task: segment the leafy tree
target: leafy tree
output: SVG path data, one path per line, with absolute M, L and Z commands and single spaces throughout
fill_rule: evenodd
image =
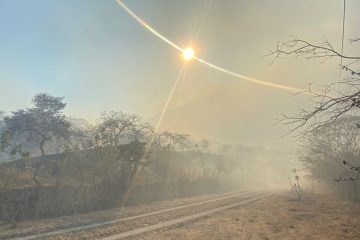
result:
M 24 151 L 23 150 L 23 144 L 36 144 L 39 148 L 42 156 L 46 155 L 45 150 L 45 146 L 51 142 L 56 142 L 60 143 L 68 139 L 70 135 L 70 124 L 66 119 L 63 111 L 66 105 L 63 101 L 63 97 L 56 97 L 43 93 L 35 95 L 32 101 L 33 106 L 30 108 L 17 110 L 11 113 L 11 115 L 4 117 L 4 128 L 0 135 L 1 143 L 1 152 L 5 152 L 13 158 L 20 155 L 21 158 L 29 157 L 29 153 Z M 40 167 L 40 163 L 35 163 L 32 178 L 36 185 L 41 185 L 37 177 Z
M 23 150 L 22 145 L 20 144 L 13 143 L 11 140 L 11 136 L 10 132 L 6 130 L 6 131 L 1 132 L 0 139 L 0 154 L 1 152 L 0 156 L 3 157 L 5 157 L 1 155 L 4 154 L 7 156 L 5 158 L 9 160 L 10 159 L 14 159 L 18 157 L 24 158 L 28 158 L 30 156 L 29 153 L 29 152 Z M 0 158 L 0 164 L 2 159 L 1 160 Z
M 69 138 L 70 134 L 69 127 L 70 129 L 70 124 L 66 119 L 63 111 L 66 105 L 63 101 L 63 97 L 56 97 L 43 93 L 39 93 L 32 100 L 33 106 L 30 108 L 14 111 L 11 115 L 4 118 L 5 132 L 1 135 L 8 134 L 12 142 L 17 143 L 24 141 L 27 142 L 37 142 L 42 156 L 45 156 L 45 145 L 49 142 L 55 139 L 60 140 L 64 140 Z

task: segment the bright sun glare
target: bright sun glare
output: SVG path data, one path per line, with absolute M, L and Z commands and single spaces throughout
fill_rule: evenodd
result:
M 194 56 L 194 50 L 191 48 L 187 48 L 183 50 L 183 57 L 185 60 L 189 60 L 193 58 Z

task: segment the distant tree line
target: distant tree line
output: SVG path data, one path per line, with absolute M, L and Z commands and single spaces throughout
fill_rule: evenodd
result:
M 44 156 L 50 153 L 59 153 L 71 149 L 89 149 L 102 146 L 113 146 L 138 141 L 145 142 L 151 144 L 151 149 L 158 149 L 172 151 L 181 151 L 199 148 L 203 150 L 207 150 L 206 139 L 196 144 L 187 134 L 167 132 L 156 132 L 152 126 L 144 121 L 141 117 L 135 114 L 130 114 L 119 111 L 107 111 L 103 112 L 94 125 L 90 124 L 85 120 L 81 119 L 74 119 L 66 116 L 63 112 L 66 106 L 63 98 L 42 93 L 36 95 L 32 100 L 32 107 L 11 112 L 8 116 L 1 112 L 0 117 L 0 131 L 2 160 L 10 160 L 25 156 L 24 154 L 34 156 L 38 154 Z

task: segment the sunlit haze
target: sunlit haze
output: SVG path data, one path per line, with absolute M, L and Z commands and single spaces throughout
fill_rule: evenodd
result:
M 39 92 L 45 92 L 58 96 L 64 96 L 68 105 L 65 111 L 71 115 L 94 122 L 103 110 L 120 110 L 136 113 L 154 123 L 164 104 L 180 69 L 184 63 L 178 52 L 142 28 L 114 1 L 63 1 L 59 2 L 42 0 L 31 1 L 5 0 L 0 2 L 0 82 L 1 86 L 0 108 L 6 112 L 28 106 L 33 95 Z M 325 35 L 335 47 L 340 45 L 342 2 L 337 0 L 301 1 L 294 2 L 280 1 L 263 2 L 255 1 L 213 1 L 209 7 L 201 0 L 169 1 L 163 0 L 141 1 L 123 1 L 132 10 L 167 37 L 181 46 L 190 46 L 204 59 L 230 70 L 260 79 L 305 90 L 310 82 L 315 89 L 321 89 L 324 84 L 337 79 L 336 61 L 329 60 L 328 64 L 310 63 L 304 59 L 279 60 L 271 66 L 272 58 L 263 56 L 268 53 L 267 49 L 274 49 L 279 41 L 285 41 L 291 33 L 317 42 Z M 279 138 L 286 133 L 286 126 L 273 126 L 279 114 L 293 112 L 305 102 L 303 96 L 291 97 L 288 91 L 242 81 L 192 61 L 186 71 L 186 76 L 175 91 L 160 128 L 180 131 L 232 143 L 246 143 L 266 145 L 280 145 L 289 143 L 289 139 Z M 346 39 L 352 38 L 360 20 L 357 11 L 359 2 L 349 1 Z M 354 47 L 345 42 L 345 52 L 352 53 Z M 322 11 L 324 4 L 327 11 Z
M 360 13 L 360 0 L 240 0 L 0 0 L 0 239 L 19 240 L 42 239 L 69 239 L 209 240 L 230 239 L 277 240 L 360 239 Z
M 190 60 L 194 57 L 194 53 L 195 54 L 193 49 L 191 48 L 186 48 L 185 50 L 184 48 L 183 54 L 183 58 L 186 60 Z

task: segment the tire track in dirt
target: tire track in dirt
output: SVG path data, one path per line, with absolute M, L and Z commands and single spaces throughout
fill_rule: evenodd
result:
M 49 237 L 59 235 L 87 230 L 92 230 L 96 228 L 102 227 L 118 223 L 147 217 L 154 215 L 157 215 L 165 213 L 179 210 L 187 208 L 194 207 L 207 204 L 230 199 L 238 197 L 251 193 L 251 192 L 247 191 L 243 192 L 236 192 L 232 191 L 234 192 L 229 192 L 221 195 L 210 199 L 192 203 L 182 205 L 160 210 L 132 216 L 121 218 L 116 219 L 108 221 L 78 226 L 68 228 L 59 230 L 52 231 L 25 236 L 9 238 L 9 240 L 30 240 Z
M 117 240 L 142 234 L 151 231 L 157 230 L 163 228 L 169 227 L 174 225 L 181 224 L 203 217 L 214 214 L 218 212 L 222 211 L 242 205 L 250 203 L 258 200 L 270 194 L 268 193 L 262 193 L 257 195 L 256 195 L 246 199 L 239 201 L 238 202 L 215 208 L 198 213 L 186 216 L 171 220 L 139 228 L 111 236 L 100 238 L 100 240 Z

